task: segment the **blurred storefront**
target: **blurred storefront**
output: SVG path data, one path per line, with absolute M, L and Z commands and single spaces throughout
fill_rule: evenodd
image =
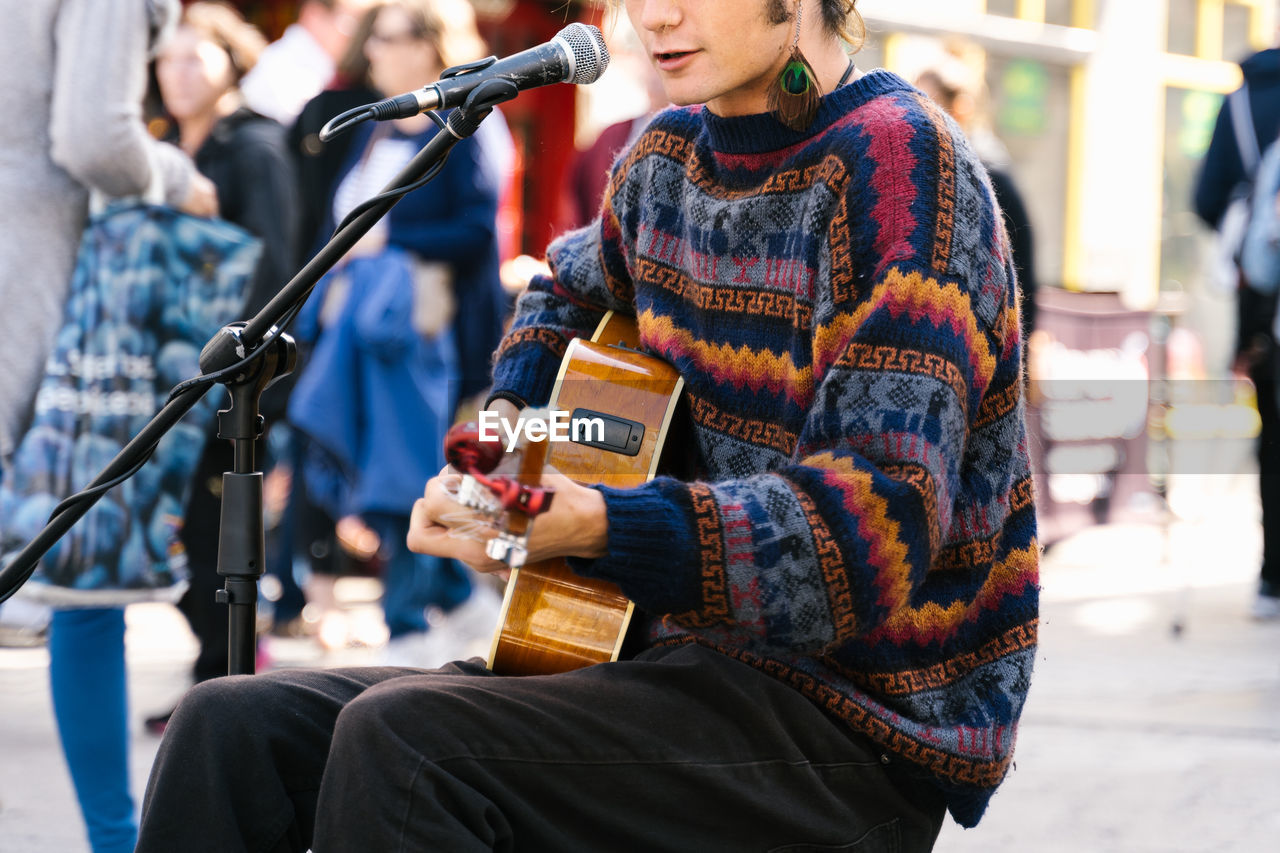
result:
M 856 59 L 862 68 L 886 67 L 910 78 L 956 38 L 970 45 L 991 94 L 986 113 L 991 129 L 1008 149 L 1015 178 L 1027 198 L 1037 234 L 1038 278 L 1046 284 L 1072 290 L 1118 292 L 1128 307 L 1153 307 L 1161 289 L 1195 287 L 1205 234 L 1189 211 L 1190 187 L 1222 96 L 1239 84 L 1238 59 L 1271 42 L 1277 20 L 1275 0 L 912 0 L 861 0 L 857 5 L 868 25 L 868 43 Z M 550 231 L 556 193 L 574 146 L 586 144 L 601 121 L 589 111 L 610 109 L 617 71 L 592 87 L 553 86 L 527 92 L 505 107 L 523 155 L 521 249 L 536 253 Z M 472 0 L 492 53 L 502 56 L 544 41 L 572 20 L 598 23 L 610 34 L 615 29 L 601 0 Z M 270 36 L 277 36 L 294 18 L 300 0 L 237 0 L 236 4 Z M 610 98 L 594 96 L 608 88 Z

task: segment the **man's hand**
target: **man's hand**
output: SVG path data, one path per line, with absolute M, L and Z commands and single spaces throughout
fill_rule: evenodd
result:
M 453 497 L 462 476 L 449 467 L 427 482 L 423 498 L 416 501 L 411 515 L 407 544 L 411 551 L 456 559 L 483 573 L 506 571 L 506 564 L 489 558 L 485 551 L 486 540 L 496 535 L 496 530 L 476 523 L 480 516 L 467 510 Z M 548 510 L 534 518 L 526 563 L 561 556 L 602 557 L 607 551 L 607 523 L 604 496 L 596 490 L 583 486 L 560 474 L 549 471 L 543 475 L 541 485 L 554 489 L 555 495 Z M 450 534 L 452 529 L 463 525 L 480 532 L 479 536 Z

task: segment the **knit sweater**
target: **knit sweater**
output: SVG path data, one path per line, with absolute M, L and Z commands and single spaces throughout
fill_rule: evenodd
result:
M 1011 251 L 984 171 L 953 122 L 900 78 L 879 70 L 829 94 L 810 130 L 796 134 L 766 115 L 720 118 L 701 107 L 671 109 L 659 115 L 615 167 L 599 222 L 563 236 L 548 249 L 552 275 L 529 284 L 495 364 L 495 390 L 535 405 L 546 402 L 567 340 L 590 332 L 604 309 L 636 313 L 643 346 L 677 367 L 684 379 L 701 471 L 690 482 L 661 477 L 633 490 L 605 489 L 609 550 L 598 560 L 572 560 L 575 571 L 616 582 L 646 615 L 650 644 L 703 642 L 788 683 L 882 749 L 887 759 L 938 785 L 960 824 L 974 826 L 1010 765 L 1017 722 L 1028 690 L 1037 634 L 1038 552 L 1020 378 L 1021 344 Z

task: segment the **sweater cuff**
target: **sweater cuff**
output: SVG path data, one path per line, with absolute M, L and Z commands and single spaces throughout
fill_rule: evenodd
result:
M 608 528 L 608 550 L 605 556 L 592 560 L 570 558 L 569 566 L 583 576 L 610 580 L 641 608 L 652 613 L 682 612 L 695 609 L 700 605 L 700 574 L 699 549 L 686 512 L 679 507 L 687 501 L 685 485 L 669 478 L 660 478 L 632 490 L 595 486 L 605 497 Z
M 483 408 L 487 410 L 497 400 L 504 400 L 515 406 L 518 410 L 522 410 L 528 406 L 527 402 L 523 398 L 511 391 L 497 391 L 490 394 L 484 402 Z
M 560 359 L 537 344 L 523 342 L 506 351 L 494 366 L 492 383 L 489 400 L 500 398 L 523 401 L 524 406 L 543 406 L 549 401 L 558 370 Z

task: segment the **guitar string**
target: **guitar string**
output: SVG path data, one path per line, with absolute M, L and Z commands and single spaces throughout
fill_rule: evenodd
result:
M 478 520 L 472 515 L 465 513 L 453 513 L 442 515 L 441 520 L 451 523 L 448 533 L 449 538 L 464 539 L 480 542 L 485 542 L 493 537 L 480 535 L 480 531 L 491 532 L 495 529 L 493 525 L 487 522 Z

